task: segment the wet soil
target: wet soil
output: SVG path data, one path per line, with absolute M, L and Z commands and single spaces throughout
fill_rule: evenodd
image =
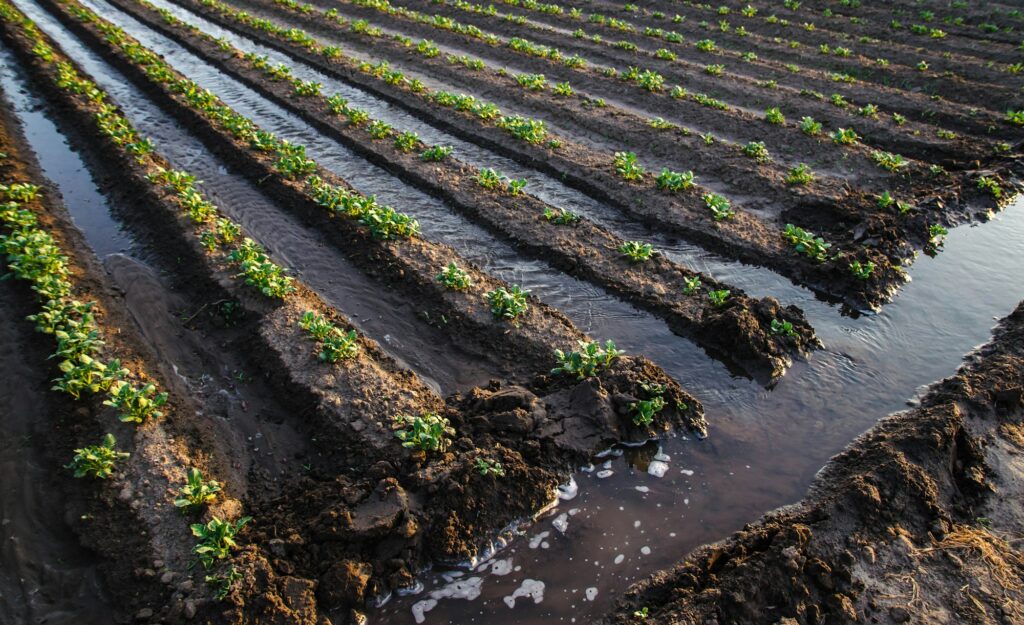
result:
M 552 226 L 543 215 L 559 210 L 530 195 L 485 191 L 474 181 L 480 171 L 451 156 L 438 163 L 427 163 L 417 155 L 427 146 L 420 143 L 411 153 L 397 148 L 390 140 L 372 140 L 363 128 L 352 126 L 330 111 L 326 98 L 296 98 L 292 85 L 272 80 L 244 59 L 241 51 L 224 51 L 212 38 L 179 25 L 168 25 L 160 15 L 135 3 L 114 2 L 118 6 L 158 31 L 171 35 L 205 59 L 315 125 L 317 129 L 411 183 L 428 190 L 517 245 L 572 275 L 583 277 L 667 319 L 675 331 L 702 344 L 719 357 L 741 364 L 745 370 L 756 376 L 770 378 L 781 374 L 789 363 L 790 353 L 808 352 L 816 343 L 811 330 L 797 309 L 782 309 L 774 299 L 752 300 L 741 291 L 679 265 L 659 254 L 643 264 L 630 263 L 618 250 L 626 241 L 584 218 L 567 227 Z M 680 298 L 688 279 L 698 278 L 707 290 L 730 290 L 730 306 L 717 308 L 701 297 Z M 771 320 L 792 322 L 795 334 L 791 337 L 772 336 Z
M 1022 420 L 1024 413 L 1024 308 L 1024 303 L 998 324 L 991 342 L 970 355 L 958 374 L 933 386 L 917 408 L 888 417 L 829 462 L 817 477 L 805 501 L 770 513 L 724 541 L 695 550 L 677 566 L 633 587 L 605 623 L 635 623 L 640 609 L 659 623 L 747 622 L 752 623 L 903 623 L 918 617 L 926 622 L 1009 623 L 1024 619 L 1024 562 L 1017 544 L 1022 521 L 1018 500 L 1021 494 Z
M 282 490 L 268 486 L 279 478 L 263 468 L 250 467 L 246 477 L 233 471 L 231 483 L 247 484 L 245 509 L 258 517 L 250 546 L 237 564 L 243 569 L 245 594 L 235 592 L 227 605 L 197 604 L 211 619 L 227 608 L 255 617 L 268 608 L 251 599 L 255 596 L 308 597 L 316 579 L 331 580 L 349 573 L 334 566 L 340 553 L 367 575 L 320 599 L 323 609 L 360 606 L 367 586 L 375 593 L 410 582 L 412 573 L 431 562 L 475 558 L 491 533 L 544 507 L 569 468 L 616 441 L 645 439 L 674 426 L 701 427 L 699 403 L 654 365 L 641 358 L 622 358 L 599 376 L 579 383 L 560 377 L 538 376 L 527 388 L 496 382 L 444 402 L 364 339 L 360 357 L 339 376 L 310 368 L 311 347 L 295 323 L 303 310 L 318 310 L 346 329 L 350 325 L 302 286 L 283 304 L 270 305 L 231 285 L 230 271 L 202 252 L 197 241 L 183 236 L 190 226 L 175 211 L 168 196 L 145 181 L 145 168 L 97 132 L 88 137 L 106 159 L 92 158 L 110 177 L 117 170 L 122 192 L 155 210 L 134 214 L 134 221 L 165 234 L 155 245 L 157 255 L 178 260 L 179 279 L 204 301 L 226 292 L 250 320 L 239 329 L 249 333 L 267 384 L 299 410 L 292 418 L 309 422 L 303 439 L 314 442 L 320 457 L 309 464 L 308 475 L 293 465 Z M 433 409 L 446 415 L 459 434 L 451 451 L 434 460 L 402 450 L 387 424 L 395 411 L 420 412 Z M 42 79 L 38 85 L 67 119 L 88 135 L 95 104 L 65 94 Z M 628 417 L 630 404 L 642 396 L 641 384 L 659 384 L 668 407 L 651 427 L 636 427 Z M 182 599 L 181 590 L 169 601 L 136 598 L 127 605 L 149 604 L 160 619 L 175 622 L 197 606 Z M 5 26 L 4 38 L 38 78 L 51 71 L 27 53 L 29 45 L 17 31 Z M 481 456 L 501 463 L 510 480 L 481 476 L 475 462 Z M 393 548 L 383 549 L 377 540 L 399 527 L 405 527 L 394 536 Z M 138 585 L 121 579 L 121 592 L 133 593 Z M 113 547 L 108 540 L 94 546 L 106 556 Z M 283 599 L 276 605 L 281 614 L 292 610 Z M 277 536 L 289 536 L 289 547 L 280 546 Z M 293 455 L 298 449 L 286 445 L 278 451 Z M 164 162 L 153 156 L 150 168 Z M 188 550 L 181 549 L 175 555 L 179 561 Z M 216 439 L 203 438 L 207 447 Z

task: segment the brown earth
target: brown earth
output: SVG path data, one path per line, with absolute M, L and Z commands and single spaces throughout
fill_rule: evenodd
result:
M 1010 625 L 1024 621 L 1024 554 L 1020 553 L 1024 512 L 1020 504 L 1024 481 L 1024 302 L 996 327 L 992 341 L 970 356 L 955 376 L 934 385 L 916 408 L 886 418 L 829 462 L 814 482 L 805 501 L 774 511 L 722 542 L 697 549 L 671 570 L 662 571 L 631 588 L 605 623 L 721 624 L 760 623 L 777 625 L 859 623 L 957 623 Z M 646 607 L 647 618 L 635 615 Z

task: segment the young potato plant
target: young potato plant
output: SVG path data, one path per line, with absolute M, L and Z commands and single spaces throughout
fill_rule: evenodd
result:
M 718 194 L 712 193 L 707 193 L 702 196 L 706 206 L 710 210 L 715 221 L 722 221 L 731 219 L 735 216 L 735 212 L 731 209 L 731 205 L 728 199 Z
M 261 246 L 247 237 L 229 256 L 229 261 L 240 266 L 241 272 L 237 275 L 245 278 L 246 284 L 255 287 L 267 297 L 282 299 L 295 290 L 291 277 L 285 275 L 285 270 L 271 261 Z
M 785 118 L 780 109 L 776 107 L 773 107 L 766 110 L 765 119 L 769 124 L 776 125 L 781 125 L 785 124 Z
M 655 179 L 657 188 L 673 192 L 677 192 L 688 189 L 693 187 L 695 178 L 693 171 L 676 172 L 664 167 Z
M 981 176 L 978 180 L 977 185 L 978 189 L 989 193 L 993 198 L 997 199 L 1001 198 L 1003 191 L 998 181 L 992 177 L 986 176 Z
M 496 318 L 511 320 L 515 320 L 527 311 L 529 306 L 527 296 L 531 291 L 522 289 L 517 285 L 513 285 L 509 288 L 501 287 L 487 293 L 486 297 L 490 305 L 492 313 Z
M 225 574 L 206 575 L 204 578 L 205 583 L 214 589 L 214 596 L 217 601 L 222 601 L 230 594 L 231 590 L 238 581 L 242 579 L 243 575 L 234 566 L 230 566 Z
M 580 380 L 592 377 L 601 370 L 608 367 L 625 352 L 617 349 L 613 341 L 607 340 L 603 346 L 598 342 L 594 341 L 590 342 L 582 341 L 578 342 L 578 350 L 565 352 L 557 348 L 554 353 L 558 365 L 550 371 L 552 375 L 564 374 L 573 376 Z
M 900 155 L 883 151 L 874 151 L 871 156 L 873 161 L 882 168 L 892 172 L 896 172 L 908 166 L 910 164 Z
M 826 243 L 821 237 L 817 237 L 811 232 L 795 226 L 792 224 L 787 224 L 783 232 L 783 236 L 798 253 L 805 255 L 819 262 L 825 262 L 828 258 L 828 252 L 831 247 L 831 243 Z
M 561 208 L 545 208 L 544 217 L 548 222 L 558 225 L 571 225 L 581 220 L 581 216 L 567 209 Z
M 75 399 L 80 399 L 83 392 L 96 393 L 109 390 L 114 383 L 120 380 L 129 373 L 127 369 L 121 367 L 119 360 L 112 360 L 105 364 L 85 354 L 80 354 L 76 360 L 66 360 L 61 362 L 59 368 L 63 374 L 61 378 L 56 378 L 52 389 L 64 392 L 70 395 Z
M 805 135 L 812 136 L 818 136 L 822 131 L 822 124 L 811 117 L 807 116 L 801 117 L 801 130 Z
M 179 491 L 179 495 L 174 502 L 175 506 L 185 512 L 194 511 L 214 502 L 217 497 L 217 493 L 221 491 L 221 484 L 214 480 L 204 480 L 200 470 L 193 467 L 188 470 L 186 476 L 186 483 Z
M 638 426 L 649 426 L 654 420 L 655 416 L 663 410 L 665 406 L 665 400 L 660 396 L 656 396 L 650 399 L 633 402 L 629 405 L 629 410 L 632 415 L 633 423 Z
M 776 319 L 772 319 L 770 325 L 770 331 L 772 335 L 791 337 L 797 337 L 798 335 L 794 328 L 792 322 Z
M 743 154 L 752 158 L 759 163 L 766 163 L 771 162 L 771 157 L 764 142 L 756 141 L 751 141 L 744 145 L 742 149 Z
M 113 383 L 109 391 L 109 398 L 102 403 L 119 410 L 119 420 L 123 422 L 142 423 L 151 418 L 158 418 L 164 415 L 158 408 L 166 404 L 168 397 L 167 392 L 157 393 L 155 384 L 149 382 L 140 388 L 121 380 Z
M 402 442 L 402 446 L 428 453 L 442 453 L 447 451 L 456 432 L 451 426 L 448 419 L 433 412 L 428 412 L 418 416 L 406 415 L 399 415 L 394 418 L 395 435 Z
M 100 479 L 107 479 L 112 476 L 114 467 L 117 462 L 129 458 L 129 453 L 116 451 L 116 440 L 113 435 L 108 433 L 104 437 L 99 445 L 89 446 L 75 450 L 75 455 L 69 464 L 64 467 L 72 470 L 75 478 L 89 477 Z
M 505 471 L 500 462 L 480 457 L 475 459 L 475 469 L 483 476 L 487 476 L 492 475 L 496 477 L 505 477 Z
M 875 269 L 875 263 L 872 261 L 861 262 L 854 259 L 849 265 L 851 273 L 855 278 L 862 280 L 869 280 Z
M 632 263 L 641 263 L 650 259 L 654 253 L 653 246 L 648 243 L 644 243 L 637 241 L 628 241 L 623 243 L 617 248 L 619 252 L 629 259 Z
M 199 538 L 199 542 L 194 546 L 192 552 L 205 569 L 211 569 L 217 561 L 229 557 L 232 550 L 237 548 L 236 536 L 253 518 L 245 515 L 233 524 L 215 517 L 205 524 L 194 524 L 190 526 L 193 536 Z
M 404 152 L 408 153 L 414 151 L 420 142 L 418 134 L 412 131 L 407 131 L 395 135 L 394 140 L 395 147 Z
M 685 285 L 682 291 L 684 295 L 695 295 L 701 288 L 702 284 L 700 279 L 697 275 L 692 277 L 686 278 L 683 280 Z
M 708 298 L 713 307 L 720 308 L 724 307 L 727 303 L 730 297 L 731 293 L 729 290 L 721 289 L 719 290 L 714 290 L 708 291 Z
M 322 84 L 317 82 L 296 80 L 294 83 L 294 91 L 296 96 L 305 97 L 313 97 L 321 95 Z
M 835 144 L 840 145 L 852 145 L 858 141 L 859 137 L 853 129 L 838 128 L 830 134 L 830 136 Z
M 466 271 L 460 268 L 453 262 L 448 264 L 436 278 L 439 282 L 447 288 L 453 290 L 464 290 L 468 288 L 472 285 L 472 279 Z
M 929 226 L 929 243 L 934 246 L 939 246 L 942 244 L 944 237 L 948 235 L 948 230 L 940 224 L 933 224 Z
M 805 185 L 810 183 L 814 177 L 809 167 L 805 163 L 801 163 L 789 170 L 785 179 L 785 182 L 790 185 Z
M 449 146 L 433 146 L 422 152 L 420 156 L 422 160 L 430 162 L 438 162 L 443 160 L 453 152 L 453 147 Z
M 640 165 L 634 152 L 616 152 L 614 155 L 614 165 L 617 173 L 624 179 L 628 181 L 637 181 L 642 179 L 645 173 L 644 167 Z

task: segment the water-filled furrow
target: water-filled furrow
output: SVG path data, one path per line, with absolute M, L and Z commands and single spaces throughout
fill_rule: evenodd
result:
M 26 342 L 34 341 L 32 324 L 23 318 L 33 310 L 17 304 L 28 290 L 8 280 L 0 284 L 0 315 L 6 322 L 0 329 L 0 470 L 0 570 L 0 623 L 51 623 L 55 625 L 102 621 L 110 612 L 94 555 L 80 546 L 77 538 L 63 521 L 65 501 L 52 497 L 55 459 L 46 454 L 43 442 L 52 435 L 47 392 L 50 384 L 47 368 L 40 368 L 38 359 L 45 359 L 49 352 L 25 349 Z M 8 50 L 0 50 L 0 85 L 4 94 L 0 103 L 20 119 L 26 140 L 36 153 L 42 170 L 64 196 L 75 198 L 79 210 L 73 218 L 101 254 L 130 248 L 130 241 L 106 216 L 105 206 L 75 153 L 69 148 L 53 124 L 41 112 L 39 105 L 13 71 Z
M 378 622 L 412 624 L 420 613 L 428 624 L 482 622 L 538 625 L 556 622 L 590 622 L 605 613 L 620 592 L 653 571 L 671 566 L 690 549 L 722 538 L 775 507 L 797 501 L 824 462 L 883 415 L 904 408 L 923 386 L 952 373 L 965 353 L 986 341 L 994 321 L 1012 310 L 1022 295 L 1018 277 L 1024 266 L 1024 200 L 1020 199 L 1004 213 L 984 227 L 959 228 L 950 233 L 943 254 L 922 259 L 910 270 L 915 280 L 878 316 L 824 320 L 815 329 L 831 348 L 808 363 L 797 363 L 773 390 L 739 384 L 710 383 L 699 374 L 689 381 L 711 417 L 711 435 L 701 443 L 679 437 L 598 460 L 574 477 L 580 491 L 512 542 L 481 570 L 461 570 L 458 579 L 437 570 L 424 575 L 424 591 L 412 596 L 395 597 L 375 614 Z M 951 284 L 967 292 L 950 298 Z M 529 589 L 544 600 L 535 604 Z
M 383 348 L 434 386 L 447 392 L 485 381 L 491 369 L 485 355 L 471 353 L 441 335 L 420 318 L 420 312 L 398 293 L 385 289 L 351 266 L 341 253 L 323 242 L 322 237 L 299 223 L 241 177 L 231 173 L 196 138 L 147 98 L 141 96 L 121 75 L 88 49 L 35 4 L 24 2 L 19 5 L 46 32 L 57 37 L 64 47 L 124 109 L 127 116 L 140 132 L 154 140 L 158 150 L 176 166 L 190 171 L 203 181 L 202 188 L 227 215 L 240 223 L 281 262 L 332 305 L 344 313 L 365 333 L 379 342 Z
M 325 138 L 298 118 L 284 111 L 237 82 L 228 78 L 170 40 L 149 30 L 130 17 L 111 8 L 103 14 L 125 28 L 126 32 L 163 56 L 167 62 L 205 88 L 209 88 L 228 104 L 280 138 L 305 145 L 308 154 L 326 168 L 343 177 L 361 191 L 411 214 L 420 220 L 425 236 L 448 244 L 489 272 L 510 282 L 523 285 L 549 304 L 565 312 L 582 330 L 602 339 L 610 338 L 630 351 L 648 356 L 685 384 L 694 369 L 720 371 L 726 379 L 728 373 L 688 340 L 675 336 L 661 320 L 641 311 L 590 284 L 565 276 L 541 261 L 524 259 L 513 248 L 446 208 L 439 209 L 439 201 L 401 182 Z M 271 249 L 280 250 L 280 246 L 271 243 Z
M 428 144 L 449 145 L 455 148 L 455 157 L 478 168 L 492 167 L 513 178 L 525 178 L 529 180 L 528 192 L 554 206 L 574 211 L 618 234 L 624 239 L 650 242 L 673 261 L 695 268 L 724 282 L 738 286 L 754 296 L 772 295 L 787 303 L 793 302 L 805 308 L 819 307 L 825 315 L 825 305 L 816 301 L 811 293 L 768 269 L 739 263 L 708 252 L 697 246 L 653 230 L 626 217 L 621 212 L 611 208 L 545 174 L 481 147 L 453 136 L 374 96 L 322 73 L 304 63 L 209 21 L 167 0 L 155 0 L 152 4 L 167 9 L 180 19 L 196 26 L 212 36 L 225 39 L 240 50 L 268 56 L 271 63 L 283 63 L 292 68 L 293 75 L 302 80 L 320 82 L 325 94 L 339 93 L 357 107 L 367 111 L 373 118 L 385 121 L 401 131 L 410 130 L 416 132 Z

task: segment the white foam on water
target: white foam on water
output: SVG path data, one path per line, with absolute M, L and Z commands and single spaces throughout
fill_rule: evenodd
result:
M 601 465 L 603 470 L 604 469 L 611 469 L 613 462 L 612 460 L 607 461 Z
M 509 608 L 514 608 L 516 603 L 516 599 L 529 597 L 532 598 L 535 604 L 543 602 L 545 585 L 542 581 L 527 578 L 523 581 L 520 586 L 510 595 L 503 597 L 503 600 Z
M 558 491 L 557 495 L 559 500 L 566 501 L 574 499 L 578 495 L 579 489 L 578 485 L 574 479 L 570 478 L 569 482 L 558 486 Z
M 511 557 L 506 559 L 498 560 L 494 561 L 491 570 L 491 575 L 504 576 L 510 574 L 513 570 L 513 561 Z
M 635 528 L 639 528 L 641 525 L 641 521 L 639 520 L 635 520 L 633 524 L 634 529 Z
M 647 473 L 653 476 L 660 478 L 664 476 L 670 467 L 665 461 L 653 460 L 648 464 Z
M 623 455 L 623 450 L 618 448 L 613 447 L 599 453 L 595 455 L 596 458 L 619 457 Z
M 425 599 L 412 604 L 411 609 L 415 622 L 419 624 L 425 622 L 425 613 L 430 611 L 439 603 L 433 599 Z
M 671 457 L 663 452 L 660 447 L 658 451 L 654 456 L 654 460 L 663 462 L 667 462 L 671 460 Z
M 596 473 L 597 478 L 602 479 L 609 477 L 615 472 L 609 469 L 605 469 Z
M 642 493 L 648 493 L 650 492 L 650 488 L 646 486 L 640 485 L 634 487 L 635 489 L 636 490 Z
M 594 471 L 595 470 L 595 466 L 591 463 L 580 468 L 582 469 L 579 469 L 583 472 L 590 473 Z
M 530 549 L 536 549 L 542 542 L 546 538 L 550 535 L 550 531 L 545 530 L 537 534 L 530 538 L 528 545 Z
M 640 549 L 640 552 L 644 555 L 648 555 L 651 553 L 651 549 L 649 546 L 645 546 Z
M 622 554 L 618 554 L 614 559 L 614 564 L 619 564 L 623 562 L 625 558 L 626 557 Z
M 695 475 L 693 470 L 685 469 L 681 469 L 680 473 L 687 476 L 691 476 Z
M 562 513 L 552 521 L 552 524 L 560 533 L 565 534 L 568 526 L 568 513 Z
M 424 585 L 421 581 L 417 580 L 414 585 L 396 589 L 396 593 L 400 596 L 408 596 L 415 595 L 420 593 L 425 589 Z
M 571 508 L 568 512 L 569 516 L 574 516 L 580 512 L 580 508 Z
M 595 587 L 588 587 L 585 591 L 585 596 L 588 601 L 593 601 L 596 597 L 598 593 L 598 589 Z
M 482 591 L 483 577 L 471 577 L 463 580 L 453 582 L 439 589 L 430 592 L 430 597 L 434 599 L 463 599 L 468 601 L 472 601 L 479 597 Z

